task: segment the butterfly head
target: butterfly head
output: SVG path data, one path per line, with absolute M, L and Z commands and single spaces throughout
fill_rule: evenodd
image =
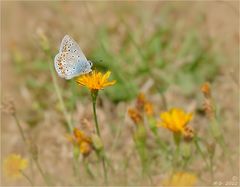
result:
M 93 65 L 93 64 L 89 59 L 88 62 L 91 68 Z

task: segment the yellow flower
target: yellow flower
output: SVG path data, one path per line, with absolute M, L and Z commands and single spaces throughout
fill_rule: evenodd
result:
M 190 173 L 183 172 L 180 172 L 173 174 L 171 177 L 163 181 L 162 184 L 164 186 L 193 186 L 195 185 L 197 181 L 197 177 L 194 175 Z
M 88 87 L 91 90 L 99 90 L 104 88 L 108 86 L 114 85 L 116 83 L 115 79 L 114 81 L 108 81 L 108 79 L 110 76 L 111 72 L 109 71 L 104 74 L 103 74 L 100 72 L 93 71 L 93 72 L 89 74 L 83 75 L 77 78 L 77 83 L 84 86 Z
M 25 158 L 24 160 L 20 155 L 14 154 L 10 154 L 4 161 L 3 166 L 5 174 L 10 178 L 15 179 L 21 176 L 21 171 L 22 171 L 27 168 L 28 164 L 28 162 Z
M 177 133 L 179 132 L 184 133 L 184 129 L 188 122 L 192 119 L 193 115 L 192 113 L 187 113 L 183 110 L 178 108 L 174 108 L 169 111 L 161 113 L 160 115 L 161 121 L 159 125 L 157 126 L 161 126 L 166 128 L 172 131 Z

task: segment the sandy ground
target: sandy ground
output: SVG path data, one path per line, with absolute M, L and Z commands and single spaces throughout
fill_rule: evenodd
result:
M 213 89 L 216 101 L 220 103 L 225 112 L 223 118 L 228 122 L 224 126 L 227 141 L 231 148 L 236 150 L 234 159 L 239 166 L 237 150 L 239 149 L 239 44 L 239 2 L 235 1 L 210 1 L 208 2 L 178 2 L 174 4 L 175 2 L 129 3 L 130 6 L 136 6 L 141 9 L 172 4 L 177 8 L 173 11 L 177 18 L 186 21 L 191 26 L 195 27 L 206 35 L 210 35 L 216 42 L 216 47 L 222 50 L 227 59 L 227 63 L 222 65 L 220 74 L 214 84 Z M 24 112 L 25 103 L 27 103 L 24 91 L 18 85 L 18 76 L 13 69 L 9 52 L 9 48 L 16 43 L 21 43 L 28 42 L 38 27 L 46 27 L 47 24 L 63 24 L 60 16 L 55 17 L 55 13 L 51 3 L 46 2 L 42 3 L 24 2 L 1 2 L 1 93 L 2 101 L 7 97 L 13 97 L 20 115 Z M 71 158 L 70 149 L 64 137 L 58 135 L 65 133 L 64 128 L 59 127 L 53 127 L 55 116 L 50 116 L 44 113 L 44 121 L 35 129 L 31 132 L 33 136 L 39 144 L 41 154 L 40 159 L 44 166 L 51 175 L 64 175 L 71 176 L 71 167 L 65 168 Z M 17 132 L 17 129 L 11 116 L 2 113 L 1 120 L 1 157 L 2 159 L 8 154 L 12 152 L 18 152 L 25 155 L 24 146 Z M 104 3 L 88 3 L 89 9 L 97 15 L 97 21 L 103 24 L 108 15 L 105 10 L 111 11 L 111 5 Z M 218 171 L 217 180 L 228 181 L 233 177 L 231 170 L 224 162 L 222 166 L 222 171 Z M 201 25 L 195 25 L 194 16 L 202 13 L 206 21 Z M 72 15 L 84 19 L 85 6 L 77 6 L 78 11 Z M 71 4 L 76 5 L 77 3 L 72 2 L 65 8 L 70 12 L 77 9 L 75 6 L 72 10 Z M 11 184 L 3 176 L 2 181 L 2 185 Z M 116 110 L 122 110 L 126 105 L 120 103 Z M 234 175 L 239 175 L 239 167 L 234 169 Z M 26 181 L 20 181 L 15 185 L 26 185 Z M 83 113 L 83 107 L 80 103 L 79 108 L 79 114 Z M 41 181 L 40 176 L 34 172 L 35 179 Z M 85 26 L 84 23 L 77 21 L 73 23 Z M 104 115 L 100 121 L 104 122 L 106 120 Z M 122 3 L 113 3 L 113 6 L 117 6 Z M 58 183 L 63 184 L 67 185 L 64 180 Z M 168 98 L 172 98 L 170 90 Z M 102 133 L 107 135 L 107 129 Z M 53 152 L 56 158 L 52 158 L 52 154 Z M 43 158 L 50 158 L 47 160 L 41 160 Z M 80 33 L 85 34 L 84 30 Z M 21 121 L 24 127 L 24 121 Z M 90 110 L 91 106 L 87 106 Z

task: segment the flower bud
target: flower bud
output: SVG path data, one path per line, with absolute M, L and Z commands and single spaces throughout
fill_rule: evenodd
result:
M 95 134 L 93 135 L 92 135 L 91 139 L 92 137 L 92 141 L 94 148 L 98 151 L 104 150 L 103 149 L 104 147 L 102 141 L 99 136 L 98 136 Z
M 86 143 L 85 141 L 81 143 L 80 146 L 80 151 L 82 155 L 83 153 L 83 157 L 84 155 L 85 157 L 89 155 L 92 149 L 91 144 L 87 142 Z
M 13 100 L 8 100 L 3 102 L 2 101 L 1 110 L 1 111 L 7 113 L 8 114 L 15 115 L 16 111 Z
M 191 156 L 191 144 L 185 143 L 183 143 L 182 148 L 182 155 L 184 159 L 188 160 Z
M 144 105 L 144 110 L 147 115 L 148 116 L 152 116 L 153 114 L 153 104 L 149 102 L 146 102 Z
M 77 159 L 79 157 L 80 153 L 79 147 L 78 147 L 76 143 L 73 147 L 73 154 L 75 159 Z
M 50 46 L 49 41 L 46 36 L 44 32 L 40 27 L 37 31 L 37 35 L 39 39 L 40 44 L 42 48 L 45 52 L 48 52 L 50 50 Z
M 209 154 L 212 159 L 215 153 L 215 147 L 216 147 L 214 143 L 208 143 L 207 145 L 207 149 Z
M 139 93 L 139 95 L 137 97 L 136 104 L 136 108 L 140 111 L 142 111 L 144 109 L 144 105 L 146 101 L 144 93 Z
M 210 84 L 208 82 L 204 83 L 201 87 L 201 90 L 205 97 L 210 98 L 211 98 L 211 91 Z
M 27 143 L 30 154 L 31 153 L 33 160 L 38 160 L 38 148 L 36 144 L 34 143 L 32 139 L 28 139 L 30 140 L 27 140 Z
M 129 109 L 128 112 L 129 117 L 131 118 L 133 122 L 137 125 L 143 121 L 143 118 L 139 112 L 135 109 Z
M 194 131 L 192 127 L 190 126 L 186 126 L 184 129 L 183 134 L 184 140 L 187 142 L 189 142 L 193 139 L 194 135 Z

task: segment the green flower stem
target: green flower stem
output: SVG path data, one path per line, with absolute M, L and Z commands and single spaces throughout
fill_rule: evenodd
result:
M 92 90 L 91 92 L 92 102 L 94 117 L 96 130 L 99 137 L 101 140 L 101 136 L 98 123 L 96 111 L 96 102 L 98 94 L 98 90 Z M 105 157 L 104 152 L 101 157 L 102 161 L 103 170 L 104 172 L 104 177 L 105 185 L 109 184 L 108 183 L 107 171 L 105 161 Z
M 234 165 L 232 159 L 230 155 L 230 151 L 229 148 L 228 148 L 226 143 L 218 120 L 216 114 L 215 115 L 213 119 L 211 119 L 210 123 L 209 127 L 210 125 L 210 132 L 217 142 L 222 149 L 223 151 L 224 156 L 226 156 L 228 161 L 229 161 L 229 164 L 232 169 L 234 168 Z
M 78 158 L 79 157 L 74 157 L 73 160 L 74 164 L 73 165 L 74 169 L 74 173 L 77 181 L 79 184 L 81 182 L 81 178 L 80 174 L 79 170 L 80 171 L 79 165 L 80 165 Z
M 67 123 L 68 130 L 71 134 L 73 131 L 73 126 L 70 115 L 69 114 L 67 111 L 66 107 L 64 103 L 60 88 L 59 88 L 57 80 L 52 63 L 49 63 L 49 68 L 54 87 L 55 90 L 61 107 L 63 114 Z M 53 57 L 53 56 L 50 50 L 50 47 L 46 47 L 42 46 L 43 51 L 46 53 L 46 57 L 47 56 L 49 61 L 52 61 Z M 76 161 L 75 160 L 73 161 L 74 171 L 77 176 L 77 178 L 81 178 L 80 177 L 79 171 L 77 171 L 77 168 L 79 168 Z M 73 152 L 73 158 L 74 156 L 74 150 Z
M 176 149 L 173 160 L 173 166 L 176 167 L 178 166 L 178 162 L 180 151 L 180 146 L 181 138 L 181 134 L 179 133 L 173 133 L 173 137 L 176 147 Z
M 78 183 L 80 184 L 82 182 L 81 178 L 80 167 L 81 163 L 79 162 L 80 152 L 79 145 L 76 145 L 76 143 L 73 147 L 73 160 L 74 174 Z
M 139 123 L 138 125 L 137 123 L 137 127 L 133 135 L 133 140 L 135 144 L 136 149 L 139 156 L 141 162 L 142 172 L 142 177 L 144 181 L 146 176 L 150 182 L 150 185 L 153 185 L 153 181 L 150 173 L 151 165 L 151 161 L 149 155 L 149 151 L 147 147 L 146 140 L 147 142 L 147 133 L 146 128 L 145 128 L 143 123 Z
M 179 133 L 174 133 L 173 135 L 175 144 L 178 148 L 179 147 L 181 139 L 181 134 Z
M 164 142 L 163 142 L 158 134 L 158 129 L 156 123 L 157 125 L 157 123 L 156 119 L 152 116 L 151 116 L 147 118 L 150 129 L 152 132 L 158 145 L 159 145 L 159 148 L 165 153 L 167 150 L 167 148 Z
M 213 98 L 212 100 L 211 100 L 214 112 L 214 114 L 210 120 L 210 131 L 217 142 L 222 149 L 223 151 L 224 156 L 226 156 L 228 161 L 229 161 L 230 166 L 232 169 L 233 171 L 234 165 L 234 164 L 230 155 L 230 152 L 229 148 L 228 148 L 224 138 L 224 135 L 220 126 L 220 124 L 217 111 L 217 107 L 216 103 Z
M 21 169 L 20 171 L 21 173 L 26 179 L 30 184 L 32 187 L 34 186 L 34 184 L 30 178 L 31 177 L 28 177 Z
M 190 161 L 192 153 L 192 150 L 190 142 L 183 142 L 181 149 L 181 155 L 183 159 L 182 169 L 183 168 L 185 171 Z
M 49 68 L 50 70 L 53 83 L 58 99 L 60 103 L 61 108 L 66 120 L 68 127 L 68 129 L 71 133 L 73 130 L 73 128 L 70 117 L 67 111 L 64 103 L 63 100 L 60 89 L 58 85 L 56 77 L 54 71 L 52 63 L 49 63 Z
M 34 160 L 39 171 L 47 186 L 52 186 L 49 180 L 45 174 L 41 167 L 41 165 L 40 165 L 38 160 Z
M 51 75 L 51 76 L 53 83 L 58 99 L 59 100 L 62 111 L 65 118 L 68 126 L 68 130 L 72 133 L 73 129 L 73 124 L 72 126 L 70 115 L 68 113 L 64 103 L 63 100 L 60 89 L 58 85 L 56 76 L 54 70 L 53 65 L 52 63 L 49 63 L 49 68 Z M 46 55 L 49 59 L 50 62 L 51 62 L 54 56 L 52 54 L 50 50 L 50 48 L 47 44 L 47 46 L 41 45 L 41 46 L 43 50 L 46 54 Z
M 115 150 L 119 142 L 120 139 L 121 141 L 120 136 L 121 135 L 123 126 L 122 125 L 118 125 L 116 135 L 113 141 L 112 145 L 111 150 Z
M 211 155 L 210 158 L 210 168 L 211 176 L 211 180 L 214 181 L 214 177 L 213 164 L 213 159 Z
M 200 141 L 200 140 L 196 135 L 193 139 L 196 149 L 204 161 L 207 167 L 210 169 L 210 164 L 209 164 L 203 151 L 201 148 L 200 143 L 199 145 Z
M 92 91 L 91 90 L 92 101 L 93 109 L 95 124 L 96 130 L 99 137 L 101 138 L 101 136 L 98 123 L 96 111 L 96 102 L 98 94 L 98 91 L 94 91 L 96 90 Z
M 26 142 L 27 144 L 27 140 L 24 134 L 23 130 L 21 126 L 18 118 L 15 112 L 13 115 L 13 116 L 17 125 L 18 128 L 21 136 L 25 144 Z
M 89 164 L 87 160 L 88 159 L 83 158 L 83 161 L 85 169 L 88 174 L 91 178 L 91 179 L 95 179 L 95 177 L 89 166 Z
M 160 92 L 161 99 L 163 104 L 164 109 L 167 110 L 168 108 L 166 97 L 164 93 L 162 92 Z
M 15 112 L 13 115 L 14 118 L 20 133 L 23 140 L 26 145 L 28 145 L 27 139 L 26 138 L 24 134 L 24 132 L 21 126 L 18 118 Z M 35 163 L 39 171 L 47 185 L 49 186 L 49 184 L 48 180 L 45 179 L 47 179 L 44 174 L 44 173 L 39 164 L 37 159 L 34 159 L 35 157 L 31 151 L 30 150 L 30 155 L 32 159 Z

